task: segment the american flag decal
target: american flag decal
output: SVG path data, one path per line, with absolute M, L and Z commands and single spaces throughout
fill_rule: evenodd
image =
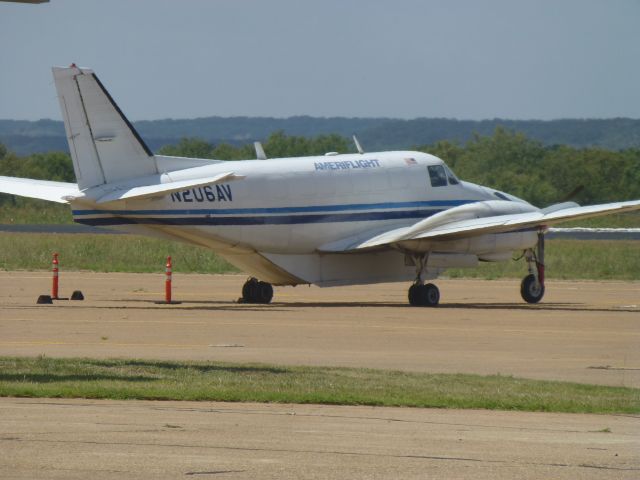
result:
M 417 161 L 413 158 L 405 158 L 405 163 L 408 165 L 417 165 Z

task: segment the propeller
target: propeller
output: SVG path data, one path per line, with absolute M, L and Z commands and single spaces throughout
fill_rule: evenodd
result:
M 542 212 L 546 214 L 568 208 L 577 207 L 580 205 L 572 200 L 574 198 L 584 189 L 584 185 L 579 185 L 570 192 L 570 193 L 561 198 L 559 202 L 550 205 L 542 209 Z
M 577 187 L 564 197 L 560 199 L 558 203 L 563 203 L 568 202 L 572 200 L 580 193 L 585 189 L 584 185 L 578 185 Z

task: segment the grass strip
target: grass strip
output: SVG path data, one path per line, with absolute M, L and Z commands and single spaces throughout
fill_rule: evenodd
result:
M 191 362 L 118 359 L 51 358 L 41 357 L 0 357 L 0 396 L 111 399 L 175 400 L 353 405 L 480 409 L 580 413 L 640 413 L 640 389 L 524 379 L 498 375 L 486 376 L 462 374 L 433 374 L 350 368 L 300 367 L 212 362 Z
M 59 252 L 62 270 L 85 270 L 101 272 L 162 272 L 167 255 L 173 256 L 174 271 L 185 273 L 230 273 L 239 271 L 212 251 L 201 247 L 171 241 L 128 235 L 52 234 L 43 235 L 16 233 L 0 233 L 0 270 L 48 270 L 50 266 L 52 252 Z M 588 241 L 555 239 L 547 241 L 546 258 L 546 278 L 555 279 L 608 280 L 640 280 L 640 241 Z M 452 278 L 464 277 L 489 279 L 508 278 L 522 278 L 526 273 L 525 261 L 511 262 L 481 263 L 478 268 L 446 270 L 446 275 Z
M 9 270 L 50 270 L 52 252 L 60 253 L 60 268 L 64 270 L 86 270 L 100 272 L 163 273 L 167 256 L 172 255 L 175 272 L 192 273 L 236 273 L 237 269 L 209 249 L 180 242 L 130 235 L 58 234 L 0 233 L 0 269 Z
M 632 240 L 576 240 L 554 239 L 546 241 L 545 262 L 545 274 L 547 279 L 576 280 L 616 280 L 629 281 L 640 280 L 640 242 Z M 451 269 L 446 271 L 445 275 L 451 278 L 477 278 L 484 279 L 521 278 L 527 273 L 525 260 L 493 263 L 481 262 L 477 268 L 465 269 Z
M 0 224 L 73 224 L 73 219 L 69 205 L 56 203 L 40 200 L 17 197 L 13 197 L 13 202 L 9 201 L 2 202 L 2 195 L 0 195 Z

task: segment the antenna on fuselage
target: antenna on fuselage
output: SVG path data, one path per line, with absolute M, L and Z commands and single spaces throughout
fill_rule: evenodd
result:
M 261 142 L 257 141 L 255 143 L 254 141 L 254 146 L 256 153 L 256 159 L 261 160 L 266 160 L 267 158 Z
M 356 148 L 359 154 L 364 154 L 364 151 L 355 134 L 352 137 L 354 141 Z

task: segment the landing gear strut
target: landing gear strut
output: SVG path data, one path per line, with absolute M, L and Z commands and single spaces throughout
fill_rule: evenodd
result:
M 242 303 L 259 304 L 266 304 L 270 303 L 273 297 L 273 288 L 271 284 L 259 280 L 253 277 L 252 277 L 247 280 L 243 286 L 241 299 Z
M 440 296 L 439 289 L 432 283 L 424 284 L 422 278 L 422 274 L 426 268 L 428 258 L 428 254 L 414 257 L 416 266 L 416 278 L 413 285 L 409 288 L 408 297 L 410 305 L 415 306 L 436 306 L 439 302 Z
M 538 235 L 537 252 L 532 249 L 526 250 L 525 256 L 528 266 L 529 274 L 522 280 L 521 287 L 521 297 L 528 303 L 537 303 L 543 298 L 545 291 L 544 275 L 545 271 L 544 262 L 544 233 L 539 231 Z

